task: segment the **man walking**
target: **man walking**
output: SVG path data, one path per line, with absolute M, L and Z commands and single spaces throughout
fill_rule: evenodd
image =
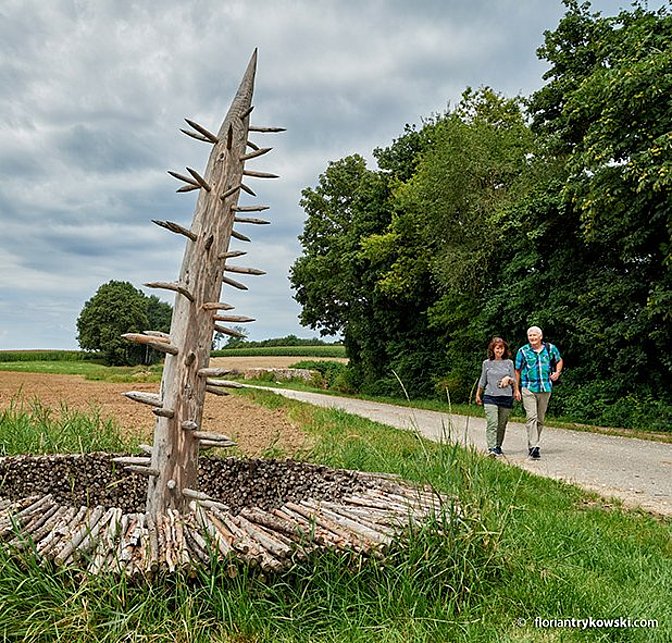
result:
M 544 332 L 537 326 L 532 326 L 527 331 L 528 343 L 517 351 L 515 362 L 515 374 L 518 385 L 516 397 L 518 401 L 522 400 L 526 415 L 526 423 L 528 443 L 528 453 L 531 458 L 540 459 L 540 440 L 544 424 L 544 420 L 552 389 L 552 384 L 557 381 L 563 368 L 563 360 L 557 347 L 552 344 L 542 342 Z

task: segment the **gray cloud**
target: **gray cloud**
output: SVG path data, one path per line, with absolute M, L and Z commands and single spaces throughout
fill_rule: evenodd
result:
M 165 1 L 95 0 L 3 0 L 0 13 L 0 348 L 76 348 L 76 320 L 82 307 L 102 283 L 115 279 L 135 283 L 176 278 L 185 243 L 150 223 L 151 219 L 169 219 L 188 225 L 196 198 L 174 193 L 179 185 L 166 171 L 205 167 L 209 148 L 178 133 L 186 116 L 217 130 L 254 47 L 260 48 L 254 120 L 257 124 L 287 126 L 286 134 L 258 137 L 275 149 L 253 166 L 279 172 L 282 179 L 255 183 L 260 202 L 271 205 L 272 226 L 254 227 L 245 263 L 268 271 L 266 276 L 248 279 L 250 291 L 223 293 L 241 312 L 259 320 L 248 328 L 253 340 L 292 333 L 307 337 L 315 334 L 299 326 L 287 272 L 297 255 L 304 214 L 299 206 L 301 189 L 315 184 L 329 162 L 359 152 L 372 164 L 371 150 L 389 144 L 405 127 L 455 103 L 466 86 L 490 85 L 508 95 L 526 94 L 541 86 L 544 65 L 534 56 L 544 29 L 553 29 L 564 10 L 559 0 L 504 0 L 494 3 L 483 0 L 367 0 L 226 0 Z M 614 4 L 604 0 L 593 5 L 601 9 Z

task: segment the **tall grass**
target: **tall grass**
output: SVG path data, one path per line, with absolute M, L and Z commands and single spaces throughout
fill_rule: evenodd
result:
M 0 410 L 0 455 L 71 453 L 86 453 L 98 451 L 117 452 L 127 451 L 134 446 L 129 439 L 124 437 L 120 429 L 113 420 L 103 418 L 95 411 L 84 413 L 70 409 L 64 404 L 57 409 L 46 406 L 35 400 L 29 402 L 21 398 L 17 397 L 12 399 L 8 407 Z
M 450 443 L 429 443 L 412 432 L 399 431 L 331 409 L 314 408 L 261 391 L 245 391 L 247 397 L 273 409 L 283 408 L 291 420 L 317 440 L 307 459 L 330 466 L 394 473 L 427 485 L 454 499 L 435 523 L 408 534 L 406 542 L 392 548 L 383 559 L 366 559 L 330 551 L 308 561 L 296 562 L 290 571 L 265 579 L 257 571 L 241 566 L 233 577 L 224 563 L 197 570 L 196 576 L 177 575 L 148 582 L 105 576 L 81 579 L 70 571 L 37 565 L 29 556 L 20 559 L 0 550 L 0 635 L 3 640 L 40 641 L 130 641 L 325 642 L 388 643 L 465 641 L 669 641 L 672 635 L 669 613 L 669 588 L 672 584 L 672 523 L 609 505 L 571 485 L 542 479 Z M 618 617 L 659 619 L 658 629 L 538 629 L 533 618 L 599 618 Z M 79 431 L 99 431 L 95 422 Z

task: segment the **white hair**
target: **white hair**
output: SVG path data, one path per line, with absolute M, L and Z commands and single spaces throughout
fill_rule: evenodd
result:
M 532 332 L 536 333 L 543 337 L 543 333 L 541 328 L 537 326 L 530 326 L 532 327 L 528 328 L 527 333 L 528 334 Z

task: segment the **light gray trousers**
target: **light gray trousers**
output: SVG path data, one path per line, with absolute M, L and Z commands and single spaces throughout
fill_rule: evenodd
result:
M 535 393 L 526 388 L 522 388 L 522 402 L 526 415 L 526 424 L 528 443 L 528 450 L 540 446 L 541 435 L 544 427 L 544 420 L 551 393 L 550 392 L 540 393 Z

